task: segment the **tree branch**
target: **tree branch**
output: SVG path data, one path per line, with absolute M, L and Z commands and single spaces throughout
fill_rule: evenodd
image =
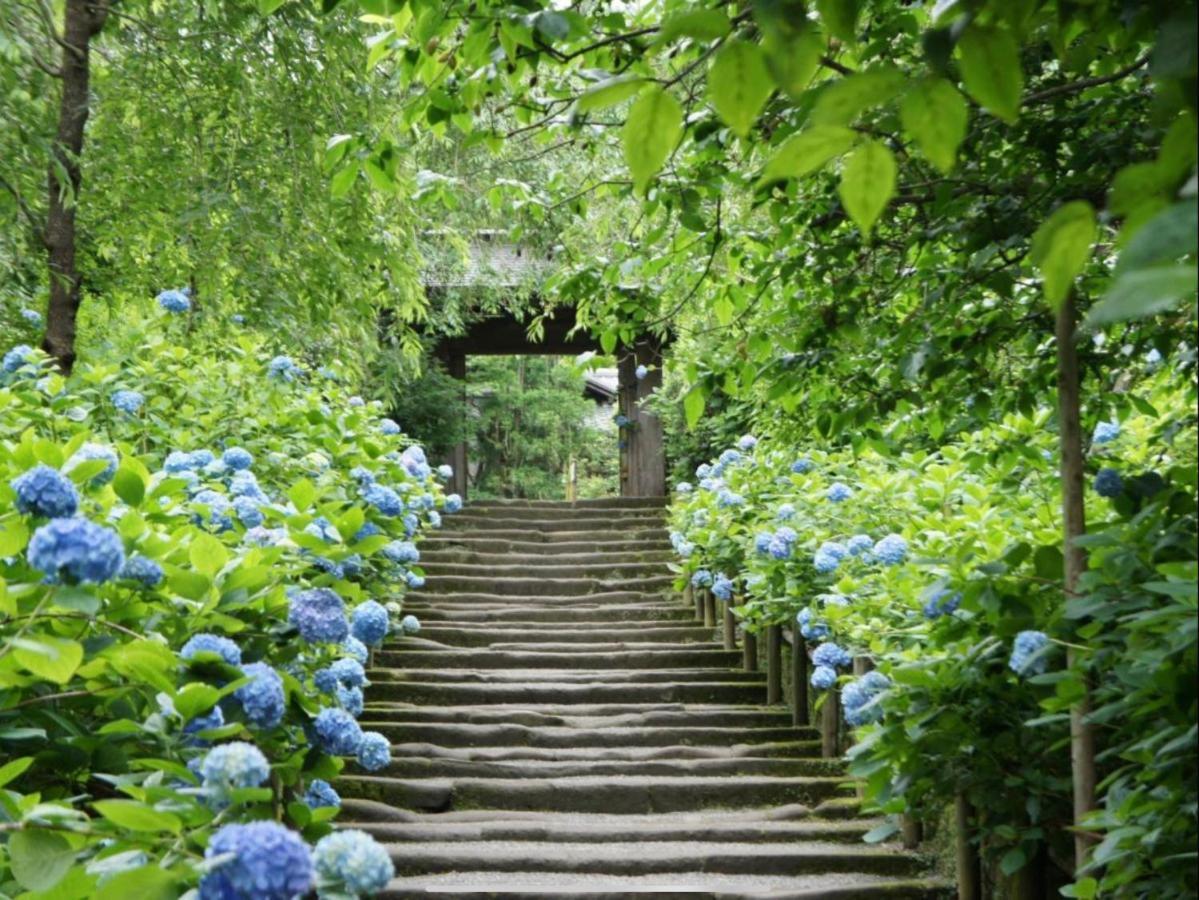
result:
M 1132 73 L 1146 65 L 1149 61 L 1149 54 L 1145 54 L 1133 63 L 1109 75 L 1093 77 L 1054 86 L 1026 96 L 1023 101 L 1025 105 L 1041 102 L 1061 95 L 1075 93 L 1123 79 Z
M 12 195 L 19 211 L 23 215 L 43 246 L 45 245 L 45 223 L 32 209 L 15 186 L 0 174 L 0 185 Z

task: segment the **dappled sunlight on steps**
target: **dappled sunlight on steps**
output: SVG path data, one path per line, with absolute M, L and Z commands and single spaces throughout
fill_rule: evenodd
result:
M 726 651 L 671 591 L 662 500 L 612 500 L 572 503 L 497 501 L 473 504 L 422 547 L 428 585 L 404 604 L 424 624 L 420 637 L 395 640 L 375 655 L 363 724 L 392 740 L 392 764 L 377 774 L 350 769 L 337 784 L 345 799 L 341 824 L 363 827 L 387 844 L 399 874 L 384 896 L 634 897 L 665 892 L 688 897 L 931 898 L 947 896 L 946 885 L 929 876 L 927 860 L 892 845 L 867 845 L 860 839 L 878 821 L 862 816 L 841 762 L 821 759 L 817 732 L 793 726 L 784 707 L 764 707 L 764 676 L 739 670 L 739 653 Z

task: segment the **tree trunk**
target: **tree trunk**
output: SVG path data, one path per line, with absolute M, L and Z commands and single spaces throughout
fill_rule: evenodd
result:
M 1084 470 L 1080 416 L 1080 378 L 1075 336 L 1075 299 L 1070 294 L 1056 313 L 1056 335 L 1058 359 L 1058 387 L 1063 519 L 1064 523 L 1064 589 L 1067 600 L 1073 596 L 1087 565 L 1086 552 L 1075 540 L 1085 533 Z M 1090 711 L 1090 694 L 1089 689 L 1071 709 L 1070 718 L 1073 805 L 1075 860 L 1076 872 L 1084 866 L 1091 840 L 1081 828 L 1081 821 L 1095 806 L 1096 772 L 1093 727 L 1085 720 Z M 1074 650 L 1067 650 L 1068 665 L 1073 666 L 1075 662 Z
M 80 277 L 76 265 L 76 213 L 81 182 L 80 162 L 86 122 L 89 114 L 90 41 L 104 26 L 111 0 L 65 0 L 62 61 L 61 67 L 62 87 L 56 137 L 48 172 L 48 210 L 46 232 L 50 295 L 43 349 L 56 360 L 63 371 L 69 373 L 75 361 L 76 318 L 81 301 Z

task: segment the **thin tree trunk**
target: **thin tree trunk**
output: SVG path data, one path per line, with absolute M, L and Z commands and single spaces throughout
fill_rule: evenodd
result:
M 90 41 L 104 26 L 111 0 L 65 0 L 62 63 L 62 87 L 56 137 L 48 172 L 48 210 L 46 232 L 50 294 L 43 349 L 56 359 L 63 372 L 70 372 L 75 360 L 76 319 L 81 300 L 80 278 L 76 264 L 76 214 L 81 183 L 80 163 L 86 122 L 89 114 Z
M 1064 589 L 1067 599 L 1073 596 L 1087 565 L 1086 552 L 1075 540 L 1085 533 L 1084 470 L 1080 416 L 1080 378 L 1075 336 L 1076 315 L 1074 297 L 1070 294 L 1056 313 L 1056 334 L 1058 361 L 1059 420 L 1064 538 Z M 1086 720 L 1090 710 L 1089 688 L 1071 709 L 1070 718 L 1075 860 L 1076 872 L 1084 866 L 1092 840 L 1082 827 L 1082 819 L 1095 808 L 1096 772 L 1093 728 Z M 1075 662 L 1074 650 L 1068 650 L 1068 665 L 1073 666 Z

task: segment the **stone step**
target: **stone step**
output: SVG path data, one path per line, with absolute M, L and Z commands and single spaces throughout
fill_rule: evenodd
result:
M 471 724 L 424 722 L 416 723 L 397 723 L 371 717 L 363 717 L 363 729 L 380 731 L 394 743 L 425 743 L 448 747 L 489 747 L 508 746 L 556 748 L 692 745 L 736 746 L 746 744 L 804 741 L 816 741 L 819 737 L 813 729 L 785 726 L 761 728 L 718 726 L 622 726 L 604 727 L 528 726 L 514 723 L 494 724 Z
M 504 498 L 472 500 L 464 508 L 470 510 L 486 510 L 497 509 L 513 512 L 521 510 L 548 510 L 555 511 L 586 510 L 657 509 L 666 508 L 667 497 L 608 497 L 570 501 L 560 500 L 532 500 L 520 498 L 508 499 Z
M 791 723 L 790 712 L 782 707 L 709 704 L 629 704 L 564 704 L 560 703 L 474 706 L 429 706 L 368 700 L 364 715 L 369 718 L 394 722 L 425 722 L 485 724 L 510 724 L 582 727 L 695 726 L 788 727 Z
M 671 549 L 645 551 L 556 553 L 551 555 L 544 552 L 528 553 L 489 553 L 449 545 L 442 549 L 429 549 L 429 542 L 421 542 L 422 563 L 460 563 L 468 565 L 503 566 L 575 565 L 583 566 L 640 563 L 669 563 L 677 558 Z
M 534 747 L 514 745 L 500 746 L 445 746 L 429 743 L 393 743 L 392 752 L 397 756 L 495 762 L 508 762 L 522 760 L 541 760 L 551 762 L 620 761 L 637 761 L 665 759 L 729 759 L 747 757 L 761 758 L 820 759 L 820 741 L 806 740 L 772 741 L 748 744 L 705 745 L 663 744 L 659 746 L 590 746 Z M 838 816 L 842 818 L 853 817 L 855 810 Z
M 384 649 L 373 654 L 376 665 L 409 668 L 465 668 L 469 669 L 536 668 L 637 669 L 708 667 L 729 670 L 740 663 L 741 652 L 715 649 L 702 645 L 688 645 L 680 649 L 658 649 L 652 646 L 636 646 L 584 651 L 576 647 L 554 650 L 542 647 L 531 650 L 459 649 L 414 643 L 401 651 Z
M 557 608 L 518 606 L 510 604 L 443 604 L 431 601 L 417 602 L 411 599 L 404 599 L 404 612 L 417 615 L 423 624 L 495 622 L 515 626 L 538 623 L 560 622 L 567 623 L 603 622 L 614 623 L 625 621 L 650 622 L 695 622 L 694 609 L 675 602 L 650 604 L 578 604 Z
M 427 576 L 425 586 L 418 593 L 421 597 L 442 593 L 460 593 L 483 592 L 492 594 L 525 597 L 591 595 L 612 592 L 660 593 L 671 589 L 675 576 L 663 575 L 623 578 L 575 577 L 551 578 L 511 576 L 463 575 L 431 575 Z
M 611 525 L 542 531 L 518 525 L 478 527 L 462 533 L 465 541 L 494 540 L 516 541 L 526 544 L 552 548 L 556 545 L 585 543 L 590 545 L 635 542 L 653 544 L 669 543 L 668 531 L 662 526 L 639 525 L 630 529 Z M 443 539 L 453 541 L 457 533 L 443 528 L 438 536 Z
M 354 773 L 341 776 L 337 788 L 343 796 L 369 799 L 408 809 L 433 812 L 454 809 L 481 808 L 570 812 L 640 813 L 718 808 L 756 807 L 768 803 L 800 803 L 811 806 L 854 789 L 842 776 L 673 776 L 633 775 L 569 776 L 537 780 L 465 777 L 461 778 L 401 779 Z
M 635 683 L 612 684 L 594 683 L 575 684 L 538 682 L 503 684 L 482 684 L 377 680 L 370 687 L 371 700 L 398 700 L 417 704 L 460 705 L 464 704 L 576 702 L 589 704 L 611 702 L 748 703 L 761 703 L 765 696 L 765 684 L 729 682 Z
M 904 878 L 856 873 L 813 874 L 798 876 L 738 875 L 710 874 L 695 870 L 636 876 L 550 872 L 497 872 L 466 869 L 449 873 L 394 879 L 377 897 L 387 900 L 411 900 L 434 897 L 485 897 L 489 900 L 546 900 L 550 898 L 569 898 L 573 900 L 659 900 L 664 894 L 675 900 L 747 900 L 754 897 L 775 900 L 951 900 L 955 893 L 950 885 L 934 878 Z
M 434 560 L 422 559 L 421 566 L 427 575 L 469 577 L 568 579 L 626 580 L 647 577 L 674 577 L 664 562 L 640 562 L 581 564 L 561 564 L 551 557 L 532 563 L 499 565 L 485 564 L 468 564 L 456 561 L 445 563 Z
M 573 607 L 585 607 L 609 603 L 619 605 L 683 606 L 681 598 L 656 592 L 646 592 L 634 590 L 614 590 L 585 594 L 531 596 L 489 593 L 477 591 L 465 591 L 434 594 L 421 591 L 415 592 L 405 597 L 405 603 L 428 606 L 439 605 L 503 605 L 525 609 Z
M 762 673 L 733 670 L 717 670 L 701 668 L 686 669 L 622 670 L 601 669 L 591 670 L 513 669 L 483 670 L 461 669 L 426 669 L 371 668 L 367 673 L 372 683 L 391 682 L 397 683 L 424 682 L 472 684 L 527 684 L 534 683 L 584 685 L 601 684 L 713 682 L 765 684 L 765 677 Z M 742 708 L 734 706 L 723 708 L 729 713 Z M 528 706 L 524 705 L 507 710 L 513 713 Z
M 710 758 L 552 761 L 530 760 L 487 762 L 476 760 L 456 760 L 439 757 L 405 756 L 394 757 L 388 767 L 379 773 L 394 778 L 416 778 L 459 777 L 529 779 L 577 776 L 629 775 L 652 776 L 693 776 L 766 775 L 782 777 L 809 776 L 843 776 L 841 761 L 823 759 L 737 756 Z
M 481 537 L 474 533 L 455 535 L 442 532 L 428 536 L 421 543 L 421 550 L 437 551 L 454 550 L 494 554 L 547 555 L 555 554 L 574 555 L 581 553 L 659 553 L 673 550 L 665 533 L 654 533 L 640 539 L 629 535 L 619 535 L 611 537 L 593 535 L 569 539 L 558 536 L 552 541 L 529 539 L 526 531 L 514 537 L 502 537 L 495 535 Z
M 616 530 L 641 530 L 664 529 L 666 520 L 662 513 L 639 515 L 579 515 L 544 517 L 512 517 L 491 512 L 487 514 L 475 514 L 464 512 L 443 518 L 443 529 L 448 532 L 468 530 L 475 534 L 485 535 L 496 530 L 520 530 L 545 535 L 558 532 L 574 532 Z
M 675 624 L 660 626 L 637 623 L 636 627 L 613 627 L 607 623 L 542 623 L 536 627 L 517 628 L 508 626 L 487 628 L 476 623 L 451 625 L 439 622 L 423 625 L 420 636 L 426 640 L 462 647 L 484 647 L 516 642 L 524 644 L 669 643 L 713 642 L 713 628 L 700 625 Z

